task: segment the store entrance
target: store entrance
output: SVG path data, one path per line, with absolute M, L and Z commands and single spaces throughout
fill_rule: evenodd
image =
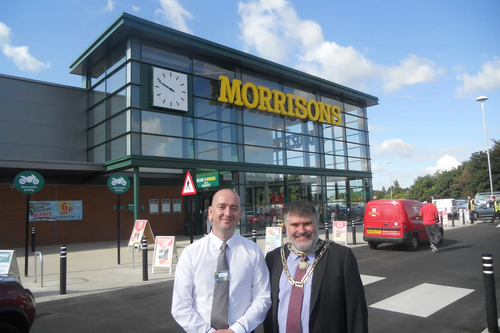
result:
M 211 206 L 213 197 L 216 191 L 205 190 L 199 193 L 199 202 L 200 212 L 197 225 L 201 226 L 200 234 L 206 234 L 210 233 L 211 229 L 211 224 L 208 220 L 208 207 Z

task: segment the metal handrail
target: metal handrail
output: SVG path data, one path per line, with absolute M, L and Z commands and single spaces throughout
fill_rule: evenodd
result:
M 132 256 L 132 267 L 134 270 L 134 247 L 135 249 L 137 244 L 138 245 L 136 251 L 137 252 L 140 248 L 142 251 L 142 246 L 141 242 L 135 242 L 132 244 L 133 248 L 131 252 Z
M 41 287 L 43 287 L 43 256 L 41 252 L 40 251 L 36 251 L 34 255 L 34 281 L 36 284 L 37 280 L 37 256 L 41 257 L 40 258 L 41 274 L 40 273 L 41 279 Z

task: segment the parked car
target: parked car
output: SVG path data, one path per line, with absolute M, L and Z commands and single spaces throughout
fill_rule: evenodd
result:
M 370 248 L 375 249 L 382 243 L 393 243 L 404 244 L 411 251 L 416 250 L 421 242 L 428 242 L 428 236 L 422 218 L 421 213 L 422 203 L 418 201 L 408 200 L 374 200 L 367 203 L 365 211 L 363 231 L 364 231 L 363 240 L 367 241 Z M 439 228 L 441 235 L 441 242 L 444 235 L 442 224 L 439 224 Z
M 247 219 L 247 223 L 251 224 L 255 224 L 259 225 L 263 224 L 264 220 L 264 216 L 261 212 L 253 211 L 247 211 L 246 213 Z
M 493 215 L 493 202 L 494 201 L 490 200 L 485 203 L 476 204 L 475 206 L 475 210 L 471 213 L 474 214 L 474 219 L 477 220 L 478 218 L 487 217 L 492 217 Z
M 459 211 L 462 209 L 467 209 L 468 207 L 468 200 L 464 199 L 458 199 L 456 200 L 455 200 L 457 207 Z
M 36 304 L 34 296 L 30 290 L 24 288 L 17 278 L 9 275 L 0 275 L 0 332 L 5 333 L 28 333 L 32 326 L 36 316 Z

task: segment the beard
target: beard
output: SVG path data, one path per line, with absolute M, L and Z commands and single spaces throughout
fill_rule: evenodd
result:
M 299 233 L 301 234 L 296 233 L 293 237 L 289 234 L 288 230 L 286 230 L 286 234 L 288 239 L 291 243 L 298 251 L 305 252 L 312 250 L 316 245 L 319 239 L 319 228 L 315 228 L 314 232 L 313 233 L 309 232 Z M 301 241 L 295 239 L 295 237 L 310 237 L 309 239 Z

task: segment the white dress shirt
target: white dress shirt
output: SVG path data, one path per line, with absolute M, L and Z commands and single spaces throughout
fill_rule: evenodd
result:
M 217 268 L 217 260 L 222 242 L 213 232 L 188 246 L 183 250 L 176 268 L 172 304 L 172 315 L 177 322 L 186 332 L 195 333 L 215 332 L 210 323 L 215 279 L 214 274 Z M 228 317 L 229 327 L 236 333 L 247 333 L 253 331 L 264 319 L 271 305 L 269 275 L 262 251 L 257 244 L 238 235 L 233 235 L 227 242 L 228 248 L 226 252 L 230 272 Z
M 291 285 L 283 271 L 280 277 L 279 290 L 278 320 L 279 330 L 280 333 L 286 333 L 286 328 L 289 305 L 289 302 L 293 286 Z M 302 333 L 309 333 L 309 320 L 310 306 L 312 282 L 313 274 L 311 274 L 303 286 L 303 299 L 301 313 L 301 319 Z M 301 258 L 292 252 L 290 252 L 287 259 L 287 264 L 290 275 L 293 279 L 298 268 L 298 264 Z M 307 256 L 308 258 L 309 267 L 313 264 L 316 256 L 314 252 Z

